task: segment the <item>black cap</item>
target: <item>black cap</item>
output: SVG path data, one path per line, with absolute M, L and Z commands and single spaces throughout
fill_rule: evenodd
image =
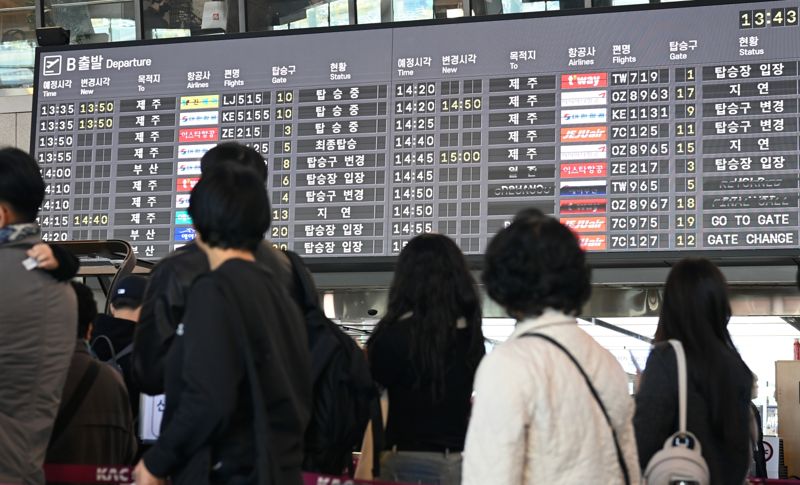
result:
M 145 291 L 148 282 L 146 278 L 134 275 L 129 275 L 120 280 L 112 295 L 110 295 L 110 300 L 112 305 L 117 308 L 136 308 L 141 306 Z

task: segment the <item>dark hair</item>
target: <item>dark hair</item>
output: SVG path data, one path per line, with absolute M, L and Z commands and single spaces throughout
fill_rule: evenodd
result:
M 540 219 L 546 217 L 544 213 L 539 209 L 535 207 L 528 207 L 517 212 L 514 217 L 513 222 L 528 220 L 533 220 Z
M 235 142 L 227 142 L 218 144 L 207 152 L 201 159 L 201 171 L 204 176 L 210 170 L 223 166 L 236 166 L 245 167 L 256 172 L 265 183 L 267 179 L 267 168 L 266 163 L 261 154 L 250 148 Z
M 94 321 L 98 313 L 95 299 L 91 289 L 82 283 L 71 281 L 71 284 L 77 296 L 78 318 L 77 336 L 80 340 L 86 337 L 90 324 Z
M 446 384 L 445 380 L 446 364 L 454 350 L 458 320 L 464 318 L 469 336 L 469 342 L 465 365 L 474 373 L 485 352 L 481 315 L 480 300 L 475 281 L 459 248 L 449 237 L 437 234 L 424 234 L 410 240 L 399 256 L 389 294 L 387 313 L 377 325 L 371 339 L 392 325 L 409 325 L 411 337 L 410 359 L 417 377 L 417 387 L 423 382 L 431 382 L 434 400 L 444 397 Z M 404 317 L 411 313 L 411 318 Z
M 36 218 L 45 195 L 45 184 L 41 176 L 39 167 L 35 160 L 24 151 L 14 148 L 0 149 L 0 201 L 10 204 L 19 222 L 26 223 L 33 222 Z
M 590 271 L 586 264 L 585 254 L 573 232 L 553 218 L 547 216 L 539 218 L 526 218 L 518 220 L 499 232 L 490 243 L 485 256 L 485 267 L 482 278 L 490 297 L 505 308 L 514 317 L 533 317 L 541 315 L 546 308 L 552 308 L 571 315 L 578 315 L 591 294 Z
M 212 247 L 255 250 L 270 225 L 270 206 L 263 181 L 259 180 L 250 169 L 230 165 L 213 169 L 203 176 L 191 192 L 189 212 L 195 227 L 205 243 Z
M 681 341 L 687 355 L 690 372 L 699 376 L 702 382 L 709 383 L 699 391 L 704 394 L 709 405 L 712 428 L 717 435 L 726 439 L 736 437 L 736 427 L 731 423 L 742 423 L 750 409 L 746 406 L 736 406 L 740 402 L 749 403 L 750 386 L 746 390 L 743 402 L 736 392 L 738 369 L 729 367 L 732 357 L 746 368 L 733 343 L 727 328 L 731 313 L 725 278 L 716 266 L 706 259 L 689 258 L 681 261 L 672 268 L 667 279 L 661 311 L 655 337 L 656 343 L 674 339 Z

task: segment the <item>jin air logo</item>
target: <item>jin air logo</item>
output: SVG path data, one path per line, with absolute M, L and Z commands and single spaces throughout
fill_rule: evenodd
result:
M 61 74 L 62 68 L 62 55 L 53 55 L 51 56 L 44 56 L 43 61 L 44 64 L 43 69 L 43 76 L 57 76 Z

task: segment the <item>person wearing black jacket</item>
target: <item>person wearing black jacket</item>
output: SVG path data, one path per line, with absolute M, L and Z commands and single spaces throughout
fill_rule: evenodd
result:
M 687 428 L 699 441 L 710 472 L 710 484 L 743 484 L 749 468 L 751 448 L 750 405 L 753 376 L 736 349 L 727 330 L 731 312 L 724 278 L 718 268 L 706 259 L 685 259 L 674 266 L 667 279 L 662 308 L 655 337 L 656 344 L 648 359 L 637 394 L 634 422 L 640 463 L 643 471 L 655 453 L 662 449 L 667 438 L 678 430 L 678 384 L 676 356 L 668 340 L 678 339 L 685 349 L 688 375 Z
M 307 337 L 300 313 L 271 271 L 256 261 L 255 252 L 270 224 L 269 202 L 263 182 L 248 169 L 232 166 L 217 168 L 206 173 L 193 190 L 189 210 L 198 234 L 197 245 L 207 256 L 211 272 L 199 278 L 191 288 L 185 312 L 177 329 L 166 359 L 166 406 L 160 437 L 136 468 L 135 477 L 138 485 L 161 484 L 169 476 L 174 484 L 221 484 L 298 485 L 302 484 L 303 435 L 310 418 L 311 396 L 311 376 Z
M 130 275 L 120 280 L 113 293 L 109 296 L 111 315 L 99 314 L 94 321 L 91 338 L 92 350 L 100 361 L 112 363 L 120 370 L 128 391 L 130 403 L 134 418 L 138 418 L 140 403 L 140 393 L 138 384 L 133 377 L 132 360 L 133 335 L 141 310 L 143 294 L 147 285 L 147 279 L 137 275 Z
M 164 390 L 164 361 L 185 310 L 189 288 L 198 277 L 211 271 L 206 256 L 196 244 L 190 243 L 160 261 L 151 272 L 150 279 L 145 295 L 140 319 L 135 331 L 133 359 L 134 375 L 142 392 L 151 395 L 161 394 Z M 214 167 L 226 165 L 248 167 L 266 182 L 267 170 L 263 157 L 252 149 L 236 143 L 222 143 L 211 149 L 201 158 L 201 169 L 204 173 Z M 271 242 L 262 239 L 255 252 L 256 259 L 274 273 L 276 279 L 294 297 L 294 301 L 300 301 L 290 262 L 283 252 L 273 247 Z

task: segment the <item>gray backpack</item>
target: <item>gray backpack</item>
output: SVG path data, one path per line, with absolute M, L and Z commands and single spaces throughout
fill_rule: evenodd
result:
M 674 340 L 669 340 L 669 344 L 674 348 L 677 364 L 679 404 L 679 430 L 667 439 L 663 448 L 652 457 L 647 466 L 643 476 L 643 484 L 648 485 L 668 485 L 678 483 L 688 485 L 708 485 L 710 481 L 710 473 L 706 462 L 702 454 L 702 448 L 700 442 L 692 433 L 687 430 L 687 370 L 685 354 L 681 342 Z

